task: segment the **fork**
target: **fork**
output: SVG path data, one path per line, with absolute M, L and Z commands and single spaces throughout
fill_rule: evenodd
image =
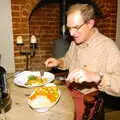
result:
M 42 70 L 41 69 L 40 74 L 42 78 L 44 76 L 44 72 L 46 71 Z

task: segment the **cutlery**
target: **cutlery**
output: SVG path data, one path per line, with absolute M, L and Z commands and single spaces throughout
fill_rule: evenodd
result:
M 46 71 L 42 70 L 40 72 L 41 77 L 42 76 L 44 76 L 44 72 Z

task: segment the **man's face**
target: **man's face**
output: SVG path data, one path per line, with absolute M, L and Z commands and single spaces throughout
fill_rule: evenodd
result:
M 90 29 L 89 28 L 87 23 L 84 23 L 84 21 L 81 15 L 80 16 L 80 12 L 76 12 L 69 14 L 67 17 L 67 26 L 69 30 L 70 34 L 73 38 L 75 43 L 78 44 L 79 44 L 87 40 L 88 38 Z

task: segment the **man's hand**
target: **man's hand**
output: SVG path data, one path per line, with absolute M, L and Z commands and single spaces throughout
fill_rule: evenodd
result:
M 59 60 L 54 58 L 48 58 L 44 63 L 46 67 L 55 67 L 60 66 L 62 61 Z
M 76 69 L 75 69 L 71 72 L 69 73 L 67 79 L 69 82 L 73 82 L 73 81 L 77 83 L 81 83 L 85 81 L 88 82 L 93 82 L 98 83 L 100 79 L 100 75 L 98 73 L 84 70 L 79 68 L 78 68 Z

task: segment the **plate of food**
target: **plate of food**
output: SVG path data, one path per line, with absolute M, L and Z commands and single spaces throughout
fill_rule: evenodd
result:
M 55 75 L 49 72 L 44 72 L 44 75 L 42 76 L 39 71 L 26 71 L 22 72 L 16 75 L 14 81 L 15 84 L 22 87 L 35 87 L 44 85 L 51 82 L 55 79 Z
M 35 88 L 31 95 L 28 97 L 28 103 L 30 107 L 34 110 L 38 112 L 45 112 L 47 111 L 57 103 L 60 97 L 60 91 L 58 87 L 53 83 L 49 83 L 45 85 L 40 87 Z

